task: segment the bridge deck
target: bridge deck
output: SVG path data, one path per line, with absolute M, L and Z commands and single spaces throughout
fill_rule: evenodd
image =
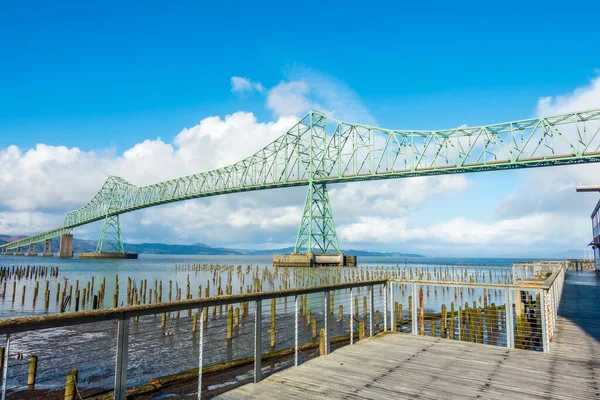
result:
M 387 399 L 410 398 L 430 399 L 451 398 L 530 399 L 581 399 L 600 398 L 600 278 L 596 278 L 593 272 L 568 272 L 565 284 L 556 334 L 549 354 L 432 338 L 398 334 L 387 334 L 340 349 L 325 357 L 320 357 L 297 367 L 273 375 L 258 384 L 248 384 L 219 396 L 221 400 L 265 398 L 361 399 Z

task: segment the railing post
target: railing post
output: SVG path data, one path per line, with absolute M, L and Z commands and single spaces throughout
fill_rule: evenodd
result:
M 374 328 L 373 324 L 374 312 L 374 294 L 373 285 L 369 285 L 369 298 L 368 296 L 369 302 L 369 327 L 370 337 L 374 336 Z
M 462 328 L 461 322 L 462 318 L 461 317 L 462 312 L 458 312 L 457 314 L 458 324 L 458 341 L 462 341 L 462 337 L 461 330 L 462 332 L 461 326 Z M 460 308 L 460 305 L 459 306 Z
M 114 396 L 114 400 L 125 400 L 126 398 L 127 375 L 128 355 L 129 327 L 129 318 L 123 318 L 118 320 L 117 331 L 117 347 L 116 354 L 115 373 Z
M 354 303 L 353 288 L 350 288 L 350 344 L 352 345 L 354 341 L 354 334 L 353 330 L 354 326 Z
M 7 381 L 8 363 L 9 359 L 10 343 L 10 333 L 7 333 L 6 336 L 5 348 L 3 361 L 2 382 L 2 400 L 6 400 Z
M 255 318 L 255 333 L 254 356 L 254 383 L 259 383 L 262 377 L 261 374 L 261 358 L 262 352 L 261 348 L 262 324 L 262 303 L 261 299 L 256 301 Z
M 514 329 L 512 309 L 511 289 L 506 287 L 505 292 L 505 296 L 506 300 L 505 305 L 505 327 L 507 339 L 507 348 L 514 348 Z
M 206 307 L 201 307 L 200 309 L 199 318 L 200 329 L 199 338 L 199 360 L 198 383 L 198 400 L 202 399 L 201 398 L 202 390 L 202 384 L 203 362 L 203 348 L 204 326 L 204 314 Z
M 294 301 L 295 307 L 294 315 L 295 313 L 294 326 L 294 330 L 295 334 L 294 335 L 295 340 L 294 351 L 294 366 L 298 366 L 298 341 L 299 329 L 298 325 L 299 313 L 299 306 L 298 302 L 299 300 L 299 296 L 295 294 Z
M 396 323 L 395 312 L 394 291 L 394 282 L 390 281 L 389 283 L 389 287 L 390 295 L 389 293 L 390 301 L 390 328 L 392 332 L 396 332 Z
M 330 350 L 329 333 L 329 327 L 330 305 L 330 293 L 327 289 L 324 293 L 324 322 L 325 344 L 325 354 L 329 354 Z
M 384 332 L 387 332 L 387 306 L 388 308 L 387 299 L 387 283 L 383 283 L 383 297 L 384 295 L 383 304 L 383 316 L 384 328 Z
M 540 289 L 540 304 L 539 306 L 541 311 L 542 335 L 543 352 L 547 353 L 549 352 L 548 331 L 548 322 L 549 322 L 546 318 L 546 294 L 544 289 Z
M 412 332 L 413 336 L 418 334 L 417 329 L 417 300 L 418 302 L 417 295 L 417 284 L 413 282 L 412 287 L 412 303 L 411 318 Z

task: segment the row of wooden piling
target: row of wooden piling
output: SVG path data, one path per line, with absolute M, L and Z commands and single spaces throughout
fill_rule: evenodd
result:
M 0 267 L 0 282 L 10 280 L 18 280 L 16 281 L 35 279 L 49 277 L 58 277 L 59 273 L 59 268 L 54 266 L 32 266 L 28 265 L 24 266 L 22 265 L 16 266 L 4 266 Z

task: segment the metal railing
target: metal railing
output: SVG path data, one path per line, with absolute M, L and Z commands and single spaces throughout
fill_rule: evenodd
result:
M 391 330 L 417 335 L 425 335 L 457 340 L 548 352 L 554 333 L 567 265 L 561 264 L 542 266 L 548 271 L 553 271 L 544 281 L 531 281 L 519 284 L 512 284 L 395 279 L 389 282 L 390 292 Z M 463 296 L 473 301 L 463 303 Z
M 305 354 L 301 354 L 303 346 L 322 343 L 322 354 L 330 353 L 333 335 L 343 338 L 347 333 L 349 343 L 354 343 L 360 325 L 364 324 L 365 336 L 374 336 L 381 328 L 379 308 L 383 307 L 383 331 L 387 330 L 387 280 L 373 280 L 317 287 L 214 297 L 155 304 L 5 319 L 0 321 L 0 335 L 5 335 L 2 377 L 2 400 L 24 389 L 24 382 L 18 382 L 9 391 L 9 380 L 18 381 L 20 375 L 30 377 L 32 371 L 24 372 L 28 361 L 18 357 L 16 362 L 10 355 L 17 336 L 50 331 L 61 334 L 56 339 L 73 342 L 69 347 L 81 347 L 87 350 L 66 349 L 63 358 L 64 363 L 79 359 L 91 364 L 83 381 L 99 379 L 93 370 L 114 360 L 113 390 L 115 399 L 125 399 L 130 374 L 137 371 L 145 353 L 163 350 L 150 342 L 173 336 L 172 347 L 180 345 L 185 353 L 195 350 L 197 373 L 196 397 L 201 398 L 203 390 L 203 368 L 215 361 L 217 352 L 224 353 L 231 352 L 226 359 L 230 361 L 253 357 L 253 382 L 259 382 L 265 372 L 261 362 L 265 355 L 265 349 L 278 350 L 293 347 L 293 365 L 298 365 Z M 360 320 L 354 299 L 361 290 L 365 298 L 364 320 Z M 60 362 L 50 363 L 51 354 L 40 357 L 51 367 L 37 370 L 38 376 L 55 368 Z M 334 317 L 333 303 L 340 306 L 339 319 Z M 228 314 L 226 324 L 220 316 L 223 306 Z M 94 338 L 86 340 L 75 340 L 81 335 Z M 31 345 L 31 337 L 19 338 Z M 54 351 L 61 346 L 53 341 Z M 55 388 L 58 376 L 52 377 Z M 71 367 L 60 365 L 65 372 Z M 21 374 L 8 374 L 12 369 Z M 310 323 L 304 324 L 301 318 L 306 318 Z M 178 318 L 187 311 L 188 317 Z M 293 330 L 293 344 L 289 341 Z M 271 316 L 267 311 L 271 303 Z M 321 330 L 314 336 L 317 326 Z M 184 360 L 172 364 L 185 364 Z M 163 351 L 158 362 L 165 356 Z

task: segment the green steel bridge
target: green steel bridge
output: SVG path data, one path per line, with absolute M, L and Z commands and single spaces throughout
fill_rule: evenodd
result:
M 347 182 L 535 167 L 576 164 L 600 161 L 600 109 L 591 110 L 476 127 L 462 127 L 444 130 L 392 130 L 337 120 L 315 111 L 310 112 L 279 138 L 254 154 L 230 166 L 166 181 L 147 186 L 136 186 L 119 177 L 110 176 L 97 194 L 83 207 L 67 213 L 61 227 L 0 246 L 0 252 L 25 248 L 71 232 L 74 228 L 104 219 L 97 252 L 124 252 L 118 215 L 136 210 L 191 199 L 241 192 L 295 186 L 308 186 L 304 209 L 294 252 L 340 253 L 326 184 Z

